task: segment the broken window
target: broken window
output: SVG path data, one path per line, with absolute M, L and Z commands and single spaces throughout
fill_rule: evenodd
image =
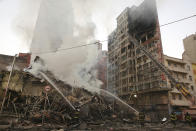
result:
M 137 49 L 136 52 L 137 55 L 140 54 L 140 49 Z
M 121 57 L 121 58 L 123 62 L 126 58 L 126 55 L 124 55 Z
M 127 79 L 123 79 L 122 81 L 122 85 L 126 85 L 127 83 Z
M 189 80 L 192 81 L 192 76 L 189 76 Z
M 125 69 L 127 64 L 126 62 L 122 64 L 121 65 L 121 69 Z
M 122 73 L 122 77 L 125 77 L 127 73 L 127 71 L 123 71 Z
M 124 53 L 126 51 L 126 47 L 125 47 L 121 49 L 121 53 Z
M 168 60 L 168 66 L 171 66 L 171 64 Z
M 191 90 L 194 91 L 194 87 L 192 86 L 191 85 Z
M 182 100 L 182 96 L 183 95 L 179 94 L 179 100 Z

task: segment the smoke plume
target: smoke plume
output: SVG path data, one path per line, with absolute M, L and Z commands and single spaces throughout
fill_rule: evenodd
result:
M 31 51 L 34 57 L 38 55 L 44 60 L 46 65 L 49 70 L 53 72 L 56 77 L 70 84 L 77 86 L 84 87 L 91 90 L 93 89 L 90 87 L 99 88 L 102 83 L 96 79 L 96 72 L 93 68 L 97 62 L 98 52 L 97 45 L 93 45 L 67 50 L 65 49 L 95 42 L 94 36 L 96 27 L 91 18 L 91 14 L 85 6 L 88 3 L 77 3 L 76 1 L 64 0 L 43 0 L 40 6 L 40 9 L 34 32 L 34 35 L 31 46 Z M 83 4 L 82 6 L 79 4 Z
M 99 51 L 96 45 L 85 46 L 68 50 L 65 49 L 86 44 L 93 43 L 96 41 L 95 36 L 98 30 L 96 23 L 97 21 L 100 25 L 105 27 L 103 33 L 107 36 L 113 29 L 116 25 L 114 24 L 117 16 L 122 10 L 119 9 L 122 7 L 131 6 L 136 3 L 135 1 L 125 0 L 125 2 L 120 0 L 106 0 L 57 0 L 34 0 L 33 2 L 30 0 L 19 0 L 23 3 L 22 7 L 25 8 L 20 12 L 23 12 L 17 23 L 17 31 L 21 32 L 23 37 L 29 42 L 29 38 L 33 37 L 30 49 L 34 57 L 39 56 L 44 60 L 46 64 L 48 69 L 54 73 L 57 78 L 67 82 L 73 85 L 88 87 L 99 87 L 102 83 L 96 79 L 96 75 L 97 71 L 94 69 L 94 65 L 96 65 L 98 58 Z M 138 4 L 140 2 L 143 0 L 139 0 Z

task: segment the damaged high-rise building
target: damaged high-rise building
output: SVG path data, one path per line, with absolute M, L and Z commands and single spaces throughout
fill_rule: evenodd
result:
M 139 109 L 144 110 L 149 113 L 149 117 L 153 118 L 168 115 L 168 89 L 167 84 L 165 76 L 149 58 L 139 49 L 131 42 L 129 41 L 129 37 L 132 36 L 136 38 L 140 43 L 141 45 L 145 47 L 147 51 L 151 53 L 155 59 L 159 61 L 160 63 L 164 63 L 164 60 L 162 46 L 160 32 L 156 3 L 155 0 L 145 0 L 142 4 L 137 7 L 135 6 L 126 8 L 117 18 L 117 28 L 109 35 L 108 50 L 109 61 L 108 74 L 108 88 L 115 93 L 129 104 L 134 106 Z M 154 113 L 156 111 L 159 115 Z

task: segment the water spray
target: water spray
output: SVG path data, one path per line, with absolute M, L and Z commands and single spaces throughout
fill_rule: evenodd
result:
M 72 109 L 76 110 L 76 109 L 71 103 L 64 95 L 59 89 L 53 82 L 53 81 L 49 79 L 51 78 L 48 78 L 46 74 L 40 71 L 39 74 L 48 82 L 53 86 L 56 90 L 66 101 L 71 107 Z
M 134 114 L 139 114 L 139 112 L 128 104 L 122 100 L 121 99 L 110 92 L 102 89 L 99 90 L 113 97 L 120 102 L 128 107 L 136 113 Z

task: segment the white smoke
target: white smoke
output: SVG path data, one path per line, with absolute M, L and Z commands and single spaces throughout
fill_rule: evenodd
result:
M 93 45 L 67 50 L 63 50 L 65 49 L 73 47 L 91 43 L 95 43 L 94 35 L 96 27 L 91 18 L 91 13 L 85 7 L 85 5 L 79 7 L 77 2 L 77 4 L 68 0 L 43 0 L 40 9 L 38 17 L 35 28 L 33 40 L 32 39 L 31 51 L 34 57 L 38 55 L 44 60 L 49 70 L 53 72 L 56 77 L 72 85 L 76 85 L 80 87 L 84 87 L 92 91 L 92 87 L 96 88 L 100 88 L 101 82 L 96 79 L 96 72 L 93 68 L 97 62 L 98 52 L 98 45 Z M 56 51 L 60 49 L 62 51 Z M 32 67 L 37 68 L 38 67 Z
M 90 86 L 97 87 L 101 86 L 101 82 L 96 79 L 96 72 L 93 68 L 94 65 L 96 65 L 99 52 L 96 45 L 92 45 L 84 47 L 67 50 L 62 50 L 68 48 L 78 46 L 95 42 L 95 35 L 99 29 L 97 27 L 96 22 L 105 27 L 105 31 L 103 31 L 103 34 L 108 35 L 112 30 L 115 25 L 111 23 L 116 23 L 116 16 L 123 10 L 120 10 L 121 6 L 132 6 L 135 2 L 128 0 L 124 2 L 120 0 L 106 0 L 57 0 L 34 0 L 36 1 L 28 0 L 18 0 L 24 3 L 22 5 L 24 9 L 20 12 L 23 12 L 20 18 L 16 27 L 29 42 L 29 38 L 33 37 L 31 45 L 31 51 L 34 56 L 39 55 L 45 62 L 48 67 L 47 68 L 53 72 L 57 78 L 65 81 L 73 85 L 83 86 L 90 87 Z M 50 51 L 58 51 L 54 53 Z M 141 2 L 142 0 L 138 0 Z

